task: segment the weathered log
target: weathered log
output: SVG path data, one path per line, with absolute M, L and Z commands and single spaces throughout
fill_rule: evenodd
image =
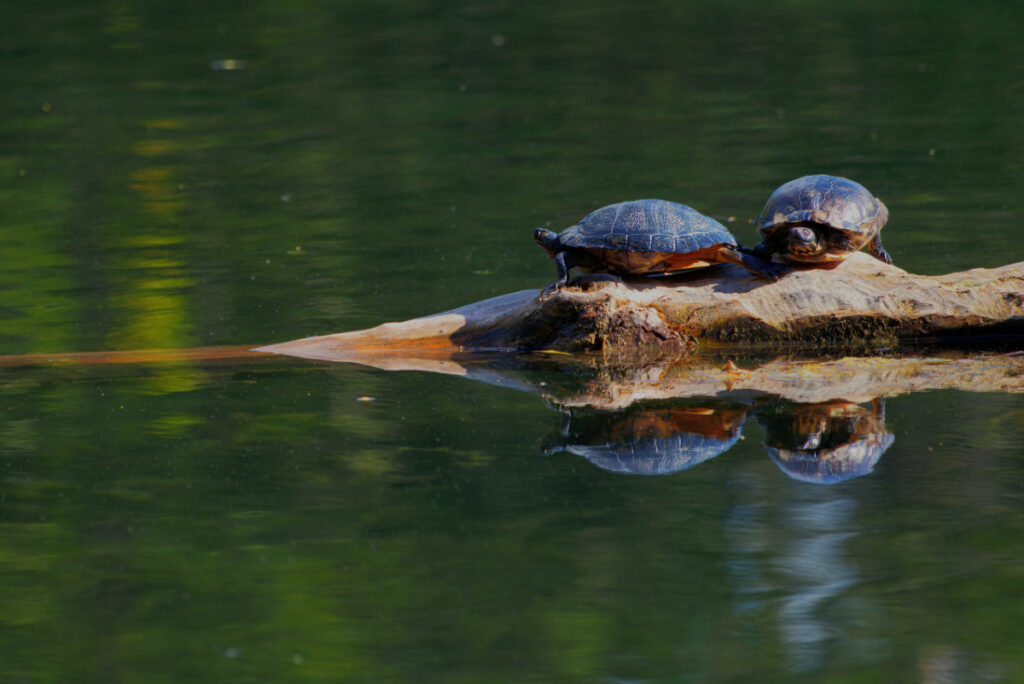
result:
M 623 279 L 605 276 L 585 276 L 560 289 L 548 291 L 527 290 L 490 299 L 439 314 L 360 331 L 321 336 L 261 347 L 260 351 L 326 360 L 348 360 L 369 354 L 438 357 L 461 351 L 599 350 L 608 358 L 619 358 L 629 365 L 637 359 L 679 355 L 698 348 L 755 348 L 776 345 L 814 349 L 868 348 L 924 339 L 1024 333 L 1024 261 L 994 269 L 978 269 L 938 276 L 917 276 L 858 252 L 835 268 L 795 270 L 777 282 L 766 282 L 730 264 L 676 277 Z

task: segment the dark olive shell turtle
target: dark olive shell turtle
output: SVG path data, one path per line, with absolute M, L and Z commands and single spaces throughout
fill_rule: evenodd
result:
M 687 206 L 665 200 L 647 199 L 612 204 L 590 213 L 577 224 L 559 234 L 540 228 L 534 231 L 535 239 L 557 262 L 560 287 L 567 282 L 570 269 L 610 272 L 617 274 L 654 274 L 712 265 L 718 263 L 734 263 L 757 275 L 774 280 L 785 272 L 782 268 L 739 250 L 735 239 L 725 226 Z
M 748 253 L 767 261 L 775 255 L 783 262 L 798 264 L 824 264 L 840 262 L 865 246 L 871 255 L 886 263 L 892 264 L 891 256 L 882 248 L 879 232 L 888 219 L 888 209 L 862 185 L 846 178 L 828 175 L 809 175 L 785 183 L 773 192 L 755 224 L 763 240 Z

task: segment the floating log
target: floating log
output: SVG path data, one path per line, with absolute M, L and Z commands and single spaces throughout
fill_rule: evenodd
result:
M 604 275 L 586 275 L 559 289 L 522 291 L 471 304 L 451 311 L 365 330 L 308 338 L 262 347 L 258 351 L 340 362 L 375 354 L 439 358 L 456 352 L 552 350 L 574 352 L 599 350 L 606 358 L 634 366 L 638 360 L 685 354 L 700 348 L 739 349 L 779 346 L 826 350 L 856 347 L 873 348 L 903 342 L 980 336 L 1024 334 L 1024 261 L 994 269 L 978 269 L 938 276 L 917 276 L 858 252 L 833 269 L 798 269 L 774 283 L 759 279 L 730 264 L 672 277 L 623 279 Z

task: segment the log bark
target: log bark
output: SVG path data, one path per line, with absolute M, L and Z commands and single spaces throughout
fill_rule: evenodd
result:
M 600 275 L 584 276 L 557 290 L 526 290 L 471 304 L 452 311 L 360 331 L 315 337 L 262 347 L 258 351 L 327 360 L 347 360 L 376 354 L 440 358 L 457 352 L 552 350 L 570 352 L 599 350 L 605 357 L 631 366 L 642 360 L 685 354 L 700 348 L 735 349 L 777 347 L 829 350 L 853 348 L 873 348 L 905 342 L 1024 334 L 1024 261 L 994 269 L 977 269 L 938 276 L 917 276 L 858 252 L 835 268 L 796 270 L 775 283 L 761 280 L 730 264 L 678 277 L 622 279 Z

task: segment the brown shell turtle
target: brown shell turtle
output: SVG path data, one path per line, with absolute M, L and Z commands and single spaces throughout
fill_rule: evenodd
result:
M 885 411 L 884 398 L 872 400 L 870 409 L 864 406 L 844 401 L 837 401 L 806 405 L 782 402 L 760 409 L 757 417 L 765 432 L 765 448 L 772 460 L 789 477 L 801 481 L 820 484 L 833 484 L 865 475 L 871 471 L 896 438 L 885 428 Z
M 893 262 L 882 246 L 879 233 L 889 217 L 887 208 L 862 185 L 846 178 L 828 175 L 809 175 L 785 183 L 773 192 L 755 223 L 763 240 L 747 253 L 768 262 L 774 254 L 781 262 L 795 264 L 836 264 L 866 246 L 868 253 L 889 265 Z
M 761 277 L 774 280 L 785 273 L 785 269 L 739 250 L 735 237 L 722 224 L 685 205 L 663 200 L 648 199 L 624 202 L 607 206 L 590 213 L 575 225 L 558 234 L 541 228 L 535 229 L 534 236 L 539 245 L 554 258 L 558 267 L 558 286 L 566 285 L 570 269 L 627 274 L 655 274 L 726 263 L 736 264 Z

